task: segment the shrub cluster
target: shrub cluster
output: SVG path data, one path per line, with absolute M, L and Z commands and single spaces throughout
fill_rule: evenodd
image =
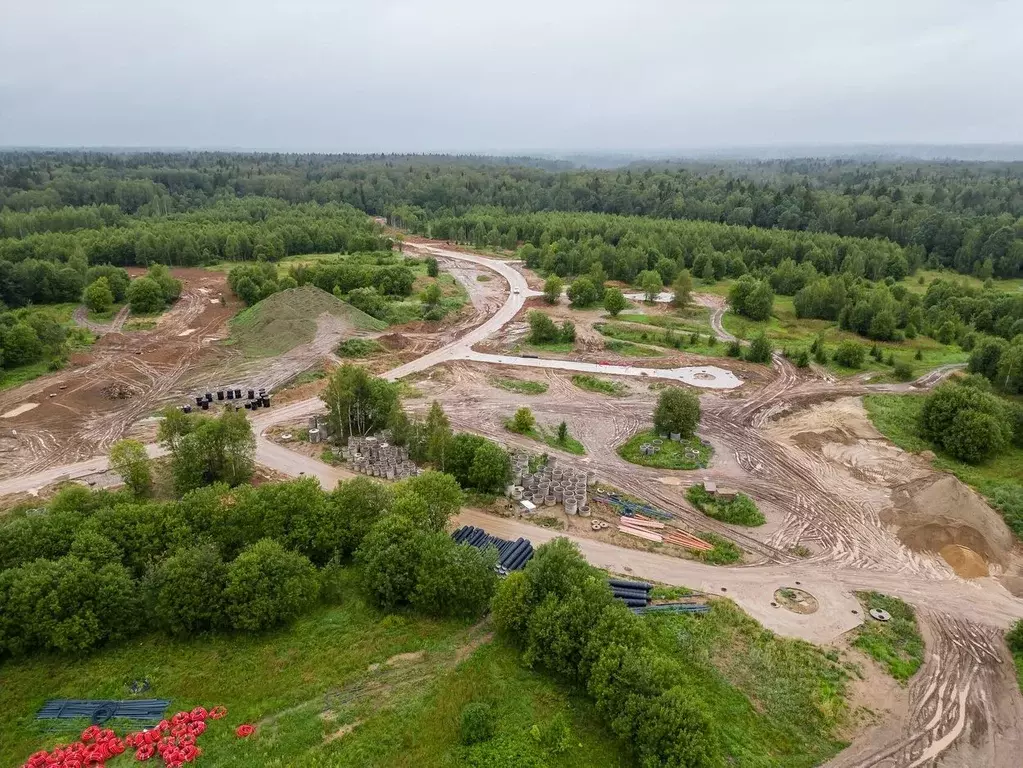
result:
M 1010 411 L 1010 406 L 996 396 L 975 387 L 948 383 L 939 387 L 926 399 L 921 414 L 921 428 L 923 435 L 952 456 L 969 463 L 979 463 L 1001 451 L 1014 439 L 1020 440 L 1016 413 Z
M 408 604 L 435 615 L 477 614 L 489 601 L 493 588 L 493 555 L 459 547 L 442 532 L 449 515 L 458 509 L 463 497 L 454 477 L 429 471 L 390 487 L 358 477 L 327 493 L 311 478 L 256 487 L 214 484 L 191 491 L 175 502 L 140 501 L 126 492 L 90 491 L 75 485 L 62 490 L 44 510 L 17 510 L 0 523 L 0 657 L 42 650 L 81 652 L 154 625 L 173 633 L 192 634 L 214 630 L 259 631 L 292 621 L 316 603 L 326 568 L 349 558 L 357 551 L 371 573 L 375 541 L 386 540 L 387 531 L 402 531 L 401 546 L 411 547 L 409 556 L 395 563 L 385 556 L 381 568 L 409 567 L 414 575 L 411 592 L 402 593 L 400 579 L 392 577 L 394 599 L 380 599 L 380 585 L 369 592 L 382 605 Z
M 631 746 L 642 764 L 698 767 L 719 765 L 721 747 L 705 707 L 692 690 L 678 687 L 683 675 L 676 662 L 657 650 L 643 621 L 612 597 L 604 575 L 587 564 L 573 543 L 561 537 L 540 547 L 525 569 L 509 575 L 500 586 L 493 602 L 493 617 L 499 631 L 520 645 L 527 663 L 541 666 L 563 678 L 582 684 L 615 734 Z

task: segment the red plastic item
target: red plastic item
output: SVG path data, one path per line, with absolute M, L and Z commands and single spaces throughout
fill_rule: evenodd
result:
M 69 745 L 59 744 L 50 751 L 38 751 L 30 756 L 21 768 L 103 768 L 108 761 L 132 747 L 136 761 L 147 761 L 159 754 L 166 768 L 182 768 L 185 764 L 194 762 L 202 753 L 195 740 L 207 730 L 207 719 L 221 719 L 228 713 L 225 707 L 217 706 L 209 710 L 200 706 L 190 711 L 177 712 L 170 720 L 163 720 L 150 730 L 129 733 L 120 739 L 112 730 L 93 725 L 88 727 L 80 734 L 80 740 Z M 250 725 L 242 725 L 235 730 L 239 738 L 251 735 L 255 729 Z
M 249 737 L 255 730 L 254 726 L 248 724 L 239 725 L 236 729 L 236 735 L 241 738 Z

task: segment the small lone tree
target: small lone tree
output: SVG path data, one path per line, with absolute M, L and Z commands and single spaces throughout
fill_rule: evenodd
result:
M 563 443 L 567 440 L 568 436 L 568 432 L 567 423 L 563 420 L 559 425 L 557 431 L 557 436 L 558 442 Z
M 605 290 L 604 299 L 604 308 L 612 317 L 616 317 L 622 311 L 628 307 L 628 301 L 620 289 L 613 287 Z
M 86 287 L 83 296 L 83 301 L 89 309 L 95 312 L 106 312 L 110 310 L 114 301 L 114 297 L 108 280 L 104 277 L 100 277 Z
M 678 273 L 673 284 L 673 293 L 672 304 L 677 308 L 682 309 L 686 307 L 690 302 L 693 285 L 692 276 L 688 270 L 684 269 Z
M 546 279 L 543 292 L 545 301 L 549 304 L 553 305 L 559 302 L 563 288 L 563 282 L 558 275 L 552 275 Z
M 771 360 L 772 348 L 770 342 L 764 333 L 761 333 L 752 339 L 746 353 L 746 357 L 747 361 L 766 364 Z
M 663 286 L 663 281 L 660 274 L 653 270 L 648 270 L 641 273 L 639 277 L 641 289 L 644 293 L 645 300 L 649 303 L 655 302 Z
M 655 430 L 660 433 L 677 433 L 684 437 L 691 437 L 700 420 L 701 412 L 699 400 L 692 392 L 678 387 L 671 387 L 661 391 L 653 417 Z
M 529 407 L 522 407 L 517 410 L 509 425 L 509 430 L 522 434 L 527 433 L 533 429 L 535 425 L 535 419 Z
M 137 496 L 144 496 L 148 494 L 152 486 L 151 464 L 145 448 L 139 441 L 128 439 L 124 439 L 117 442 L 111 447 L 109 459 L 111 468 L 121 475 L 127 487 Z

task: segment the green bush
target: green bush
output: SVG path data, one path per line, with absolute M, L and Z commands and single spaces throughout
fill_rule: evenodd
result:
M 314 566 L 305 556 L 287 550 L 279 543 L 271 539 L 264 539 L 244 549 L 228 567 L 225 591 L 226 615 L 234 630 L 259 631 L 290 622 L 307 610 L 318 599 L 319 579 Z
M 772 352 L 772 347 L 770 342 L 764 333 L 759 333 L 751 342 L 746 352 L 746 360 L 750 362 L 765 364 L 770 363 Z
M 836 363 L 844 367 L 852 369 L 857 369 L 861 367 L 865 358 L 865 350 L 863 346 L 852 340 L 848 340 L 841 342 L 834 353 L 833 358 Z
M 1023 654 L 1023 619 L 1018 619 L 1012 629 L 1007 633 L 1006 640 L 1011 652 L 1015 655 Z
M 679 434 L 684 438 L 691 437 L 699 423 L 701 412 L 699 398 L 690 391 L 677 387 L 670 387 L 660 392 L 653 416 L 655 430 L 660 433 Z
M 489 703 L 481 702 L 470 702 L 464 706 L 460 714 L 459 723 L 459 737 L 460 743 L 467 746 L 488 741 L 493 737 L 496 730 L 496 716 L 492 707 Z
M 687 498 L 699 509 L 710 517 L 727 523 L 752 527 L 762 525 L 767 521 L 751 498 L 744 494 L 739 493 L 730 501 L 723 501 L 707 492 L 703 485 L 694 485 L 689 488 L 686 493 Z
M 925 401 L 921 413 L 921 428 L 923 435 L 953 456 L 969 463 L 978 463 L 1000 451 L 1013 439 L 1014 424 L 1007 411 L 1006 405 L 994 395 L 974 388 L 948 383 L 937 388 Z
M 169 632 L 187 636 L 224 626 L 225 590 L 227 582 L 227 568 L 215 546 L 207 544 L 181 550 L 158 565 L 146 579 L 145 590 L 152 614 L 158 624 Z

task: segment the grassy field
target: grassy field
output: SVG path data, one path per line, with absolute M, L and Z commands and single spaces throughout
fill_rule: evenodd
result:
M 713 357 L 725 357 L 727 352 L 727 344 L 713 339 L 709 332 L 700 334 L 697 343 L 692 343 L 691 332 L 640 324 L 636 322 L 611 322 L 594 324 L 594 329 L 607 337 L 616 340 L 616 344 L 630 343 L 647 345 L 646 350 L 651 346 L 687 352 L 692 354 Z M 606 342 L 606 346 L 610 349 L 613 342 Z M 643 317 L 629 314 L 629 318 Z
M 686 496 L 701 512 L 714 519 L 730 524 L 741 525 L 749 527 L 756 527 L 766 523 L 766 519 L 749 497 L 740 493 L 727 502 L 712 495 L 705 490 L 703 485 L 693 485 L 687 491 Z
M 548 389 L 548 385 L 546 383 L 534 381 L 508 378 L 495 378 L 489 379 L 489 383 L 496 387 L 520 394 L 525 394 L 536 395 L 546 393 Z
M 670 328 L 674 330 L 703 333 L 710 333 L 712 329 L 710 323 L 710 310 L 706 307 L 695 305 L 691 305 L 682 310 L 677 310 L 672 314 L 647 314 L 643 312 L 627 311 L 612 319 L 622 322 L 638 323 L 665 329 Z
M 586 374 L 578 374 L 571 377 L 572 383 L 576 386 L 584 390 L 595 393 L 613 396 L 623 396 L 629 394 L 629 389 L 626 385 Z
M 838 374 L 845 375 L 870 370 L 891 373 L 891 367 L 867 355 L 862 367 L 858 369 L 845 368 L 830 359 L 841 341 L 852 340 L 868 349 L 876 343 L 853 333 L 842 331 L 833 321 L 797 318 L 791 296 L 776 296 L 772 317 L 765 321 L 753 321 L 728 311 L 722 318 L 722 325 L 730 333 L 740 338 L 749 339 L 763 331 L 777 348 L 788 349 L 794 353 L 810 346 L 816 337 L 821 337 L 829 357 L 826 367 Z M 877 342 L 886 360 L 890 352 L 899 361 L 909 364 L 913 371 L 913 376 L 917 377 L 941 365 L 966 362 L 970 356 L 956 345 L 943 345 L 929 337 L 919 335 L 914 339 L 899 343 L 891 342 Z M 914 359 L 918 349 L 922 353 L 923 360 Z
M 711 564 L 720 565 L 728 565 L 742 561 L 742 551 L 736 544 L 725 538 L 710 532 L 700 532 L 698 536 L 714 546 L 710 551 L 690 550 L 695 558 Z
M 68 337 L 64 344 L 64 351 L 71 353 L 90 347 L 98 337 L 86 329 L 77 327 L 72 320 L 74 311 L 79 305 L 75 303 L 56 304 L 32 306 L 18 310 L 19 315 L 27 316 L 38 314 L 47 315 L 68 329 Z M 0 368 L 0 391 L 14 388 L 59 369 L 60 363 L 55 367 L 47 358 L 33 363 L 8 369 Z
M 1023 449 L 1013 446 L 980 465 L 967 464 L 939 451 L 921 435 L 919 427 L 920 414 L 926 396 L 880 394 L 865 397 L 864 402 L 867 412 L 876 428 L 900 448 L 910 452 L 933 451 L 936 456 L 932 463 L 935 468 L 951 473 L 983 495 L 993 507 L 1000 511 L 1009 526 L 1019 538 L 1023 538 Z
M 639 345 L 629 341 L 625 341 L 614 339 L 610 339 L 604 342 L 604 348 L 608 350 L 624 356 L 645 358 L 663 356 L 663 353 L 655 347 L 647 345 Z
M 515 762 L 515 755 L 536 751 L 530 729 L 560 715 L 570 726 L 572 748 L 558 756 L 544 756 L 550 766 L 632 765 L 619 744 L 595 718 L 585 698 L 522 666 L 513 650 L 501 644 L 478 644 L 487 639 L 483 629 L 401 615 L 385 616 L 366 606 L 353 591 L 342 604 L 306 617 L 290 629 L 263 635 L 230 635 L 177 640 L 152 635 L 78 659 L 43 657 L 5 662 L 0 668 L 0 765 L 18 765 L 32 752 L 71 739 L 82 726 L 76 722 L 55 733 L 46 732 L 33 715 L 47 698 L 127 698 L 127 683 L 147 677 L 152 687 L 146 696 L 170 698 L 172 710 L 224 704 L 230 714 L 199 738 L 203 766 L 379 766 L 532 765 Z M 492 743 L 472 748 L 460 747 L 456 736 L 460 707 L 472 700 L 492 702 L 497 711 L 497 733 Z M 232 731 L 240 723 L 256 724 L 256 736 L 239 741 Z
M 570 435 L 567 435 L 564 441 L 558 439 L 556 429 L 551 429 L 538 424 L 535 428 L 523 434 L 539 442 L 542 442 L 551 447 L 577 455 L 585 455 L 586 451 L 585 446 L 578 440 Z
M 625 460 L 638 465 L 669 469 L 688 470 L 706 467 L 713 452 L 713 448 L 695 436 L 679 442 L 663 439 L 658 452 L 652 455 L 644 455 L 640 449 L 641 445 L 661 438 L 652 430 L 640 431 L 618 448 L 618 454 Z M 696 459 L 688 459 L 685 454 L 687 447 L 697 452 Z
M 231 320 L 231 344 L 246 356 L 255 358 L 278 356 L 304 343 L 311 342 L 315 336 L 318 316 L 326 312 L 341 318 L 357 330 L 381 330 L 387 325 L 312 285 L 307 285 L 275 293 L 241 312 Z
M 913 676 L 922 664 L 924 656 L 924 643 L 918 628 L 913 608 L 900 599 L 874 592 L 857 592 L 856 595 L 863 607 L 864 623 L 857 631 L 852 645 L 862 650 L 881 664 L 889 675 L 904 683 Z M 891 618 L 887 623 L 870 618 L 868 612 L 872 608 L 889 612 Z
M 336 349 L 338 356 L 346 358 L 364 358 L 387 351 L 379 342 L 372 339 L 352 338 L 344 341 L 339 344 Z
M 713 600 L 711 612 L 703 616 L 671 615 L 648 615 L 658 646 L 680 663 L 676 682 L 704 703 L 721 736 L 726 757 L 723 765 L 767 767 L 804 768 L 821 764 L 845 746 L 836 733 L 848 720 L 846 699 L 848 674 L 834 657 L 805 642 L 780 638 L 763 628 L 728 600 Z

